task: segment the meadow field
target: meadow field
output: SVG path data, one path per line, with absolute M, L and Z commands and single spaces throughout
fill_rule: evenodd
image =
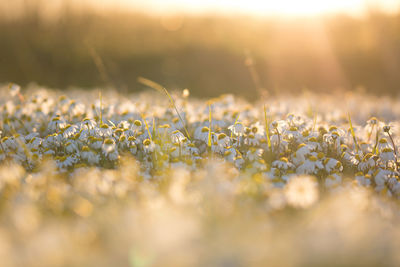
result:
M 44 13 L 43 1 L 22 1 L 24 9 L 15 14 L 0 4 L 0 202 L 0 266 L 76 267 L 131 266 L 136 267 L 159 266 L 400 266 L 400 230 L 400 74 L 400 13 L 388 14 L 373 10 L 361 17 L 338 14 L 315 18 L 291 18 L 215 15 L 186 15 L 162 16 L 123 10 L 83 10 L 67 5 L 55 17 Z
M 355 94 L 347 94 L 344 102 L 341 95 L 316 95 L 269 97 L 253 104 L 229 94 L 207 101 L 190 97 L 188 90 L 171 94 L 152 81 L 141 79 L 142 83 L 155 89 L 138 94 L 124 95 L 114 91 L 55 91 L 40 87 L 23 90 L 16 84 L 1 89 L 1 109 L 0 175 L 1 205 L 0 252 L 4 266 L 259 266 L 266 264 L 273 266 L 396 266 L 399 262 L 398 254 L 400 235 L 398 226 L 400 185 L 399 178 L 400 108 L 398 99 Z

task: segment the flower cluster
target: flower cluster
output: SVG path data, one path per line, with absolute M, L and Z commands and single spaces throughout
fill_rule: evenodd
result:
M 336 255 L 327 253 L 338 249 L 337 244 L 347 244 L 338 253 L 348 259 L 358 262 L 353 256 L 380 246 L 388 247 L 388 264 L 398 263 L 398 256 L 389 252 L 399 249 L 400 231 L 387 225 L 387 220 L 399 220 L 400 176 L 399 156 L 400 136 L 399 105 L 383 99 L 362 99 L 370 112 L 353 112 L 340 107 L 334 98 L 317 98 L 313 107 L 308 107 L 313 98 L 276 97 L 251 104 L 231 96 L 222 96 L 207 103 L 189 98 L 187 90 L 182 97 L 174 94 L 172 106 L 156 93 L 144 93 L 125 97 L 112 91 L 98 98 L 93 92 L 69 92 L 67 97 L 54 91 L 39 89 L 24 92 L 15 84 L 10 90 L 1 90 L 0 131 L 0 193 L 3 197 L 0 206 L 0 255 L 4 255 L 4 266 L 107 266 L 118 261 L 122 265 L 142 266 L 163 265 L 171 266 L 214 265 L 260 265 L 264 262 L 271 262 L 281 266 L 329 264 Z M 321 240 L 329 241 L 316 261 L 310 260 Z M 373 262 L 381 260 L 368 253 L 366 260 Z M 38 254 L 44 261 L 39 264 L 35 260 Z M 349 96 L 348 101 L 356 101 L 357 96 Z M 378 234 L 384 237 L 376 241 Z M 295 247 L 301 251 L 293 253 Z M 210 250 L 210 244 L 217 244 Z
M 260 175 L 278 187 L 282 187 L 296 174 L 306 174 L 316 177 L 320 185 L 333 189 L 340 187 L 344 178 L 352 179 L 357 185 L 373 188 L 379 192 L 397 197 L 400 193 L 398 147 L 398 134 L 391 129 L 397 129 L 398 121 L 384 122 L 372 116 L 364 125 L 352 125 L 350 116 L 346 119 L 341 118 L 322 120 L 316 113 L 312 116 L 290 114 L 285 114 L 279 111 L 265 110 L 264 116 L 255 108 L 249 110 L 246 104 L 237 102 L 229 95 L 216 100 L 211 104 L 202 106 L 197 102 L 188 102 L 185 98 L 179 99 L 182 108 L 179 114 L 169 107 L 160 105 L 150 108 L 144 100 L 139 99 L 139 105 L 125 99 L 123 104 L 117 102 L 104 105 L 98 101 L 92 104 L 83 98 L 74 100 L 64 96 L 52 97 L 46 92 L 34 93 L 25 97 L 16 98 L 14 85 L 10 97 L 4 104 L 0 114 L 2 127 L 0 146 L 0 161 L 5 162 L 11 161 L 21 165 L 27 170 L 34 172 L 45 159 L 54 160 L 60 172 L 71 173 L 78 169 L 93 166 L 105 168 L 118 168 L 121 156 L 127 155 L 132 156 L 140 163 L 140 175 L 147 180 L 176 166 L 182 166 L 192 171 L 199 169 L 205 160 L 222 160 L 230 163 L 242 172 Z

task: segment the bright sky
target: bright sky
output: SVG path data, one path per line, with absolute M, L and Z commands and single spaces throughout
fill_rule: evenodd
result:
M 368 8 L 373 7 L 377 7 L 388 12 L 394 12 L 400 10 L 400 0 L 101 0 L 105 3 L 111 3 L 114 5 L 129 6 L 150 11 L 163 13 L 168 12 L 189 12 L 193 13 L 214 12 L 230 13 L 235 12 L 247 14 L 264 15 L 315 15 L 338 12 L 344 12 L 352 14 L 361 14 Z M 95 0 L 98 4 L 100 0 Z

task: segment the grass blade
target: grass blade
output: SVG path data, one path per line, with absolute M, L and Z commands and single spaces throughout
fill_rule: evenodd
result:
M 268 146 L 268 147 L 271 151 L 271 142 L 269 134 L 269 126 L 267 114 L 266 107 L 264 104 L 264 112 L 265 128 L 266 134 Z
M 150 141 L 152 141 L 152 136 L 150 131 L 146 120 L 144 115 L 142 114 L 140 114 L 143 121 L 145 125 L 145 127 L 148 133 Z
M 143 77 L 138 77 L 138 82 L 142 84 L 147 86 L 148 87 L 152 88 L 160 92 L 160 93 L 164 93 L 164 87 L 161 85 L 151 80 L 147 79 Z
M 100 121 L 100 125 L 103 124 L 102 115 L 102 94 L 100 90 L 99 94 L 100 104 L 100 115 L 99 113 L 100 117 L 99 119 Z
M 351 134 L 353 138 L 355 145 L 356 150 L 358 151 L 358 145 L 355 133 L 353 127 L 350 115 L 350 113 L 348 113 L 348 119 L 350 127 Z
M 209 102 L 209 125 L 208 140 L 208 147 L 210 148 L 212 144 L 211 133 L 211 128 L 212 116 L 211 109 L 211 105 Z
M 189 140 L 191 140 L 191 139 L 190 135 L 186 127 L 185 123 L 178 110 L 173 99 L 166 88 L 159 84 L 146 78 L 140 77 L 138 79 L 138 82 L 149 87 L 154 89 L 162 93 L 164 92 L 168 97 L 177 114 L 177 115 L 181 122 L 184 128 L 186 134 Z
M 239 112 L 235 120 L 234 125 L 235 126 L 237 124 L 240 113 Z M 231 131 L 230 139 L 231 138 L 232 140 L 233 136 L 233 131 Z

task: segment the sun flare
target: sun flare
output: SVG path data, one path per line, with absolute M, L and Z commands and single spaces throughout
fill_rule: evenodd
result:
M 133 6 L 145 8 L 157 12 L 173 12 L 186 11 L 199 13 L 207 11 L 228 13 L 235 12 L 260 15 L 301 15 L 317 15 L 338 12 L 343 12 L 355 14 L 361 13 L 371 7 L 378 7 L 389 12 L 398 8 L 399 3 L 395 0 L 327 0 L 323 1 L 319 0 L 285 0 L 275 1 L 263 0 L 205 0 L 201 1 L 195 0 L 151 0 L 147 1 L 125 0 L 121 1 L 132 4 Z

